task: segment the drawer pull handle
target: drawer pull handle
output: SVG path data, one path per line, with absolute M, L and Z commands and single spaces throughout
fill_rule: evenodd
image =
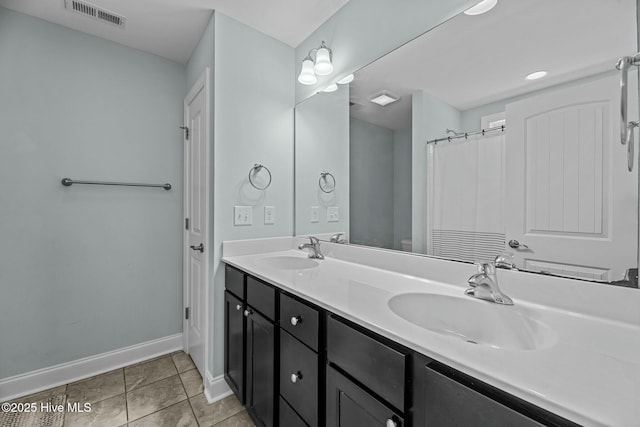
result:
M 303 378 L 301 373 L 299 370 L 297 373 L 291 374 L 291 376 L 290 378 L 292 383 L 296 383 L 297 381 L 302 379 Z
M 254 313 L 249 309 L 246 309 L 244 312 L 244 316 L 247 317 L 252 314 Z
M 237 306 L 236 304 L 236 310 L 238 311 L 242 309 L 242 305 L 238 304 Z
M 387 419 L 386 422 L 386 427 L 398 427 L 398 426 L 397 422 L 392 419 Z
M 302 322 L 302 320 L 301 316 L 293 316 L 295 317 L 291 317 L 290 322 L 292 326 L 295 326 Z

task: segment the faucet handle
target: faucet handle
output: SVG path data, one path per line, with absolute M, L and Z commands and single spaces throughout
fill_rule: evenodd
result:
M 310 238 L 310 243 L 315 246 L 320 244 L 319 238 L 318 238 L 314 236 L 308 236 L 309 240 Z
M 516 269 L 513 259 L 513 252 L 503 252 L 496 256 L 494 263 L 497 268 Z
M 475 262 L 477 263 L 474 263 L 477 269 L 477 274 L 485 274 L 486 272 L 485 266 L 486 264 L 479 262 Z

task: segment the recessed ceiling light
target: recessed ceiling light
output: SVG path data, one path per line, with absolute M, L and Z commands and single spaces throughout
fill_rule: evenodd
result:
M 548 74 L 547 71 L 536 71 L 538 72 L 534 72 L 526 76 L 526 79 L 529 80 L 534 80 L 539 79 L 544 77 Z
M 483 0 L 478 3 L 465 11 L 463 12 L 467 15 L 479 15 L 487 12 L 496 6 L 498 0 Z
M 335 83 L 328 86 L 324 89 L 323 88 L 323 92 L 335 92 L 338 88 L 337 83 L 336 85 Z
M 353 74 L 349 74 L 337 82 L 339 84 L 347 84 L 353 81 L 354 80 L 354 76 Z
M 368 100 L 381 106 L 385 106 L 397 101 L 401 98 L 387 91 L 382 91 Z

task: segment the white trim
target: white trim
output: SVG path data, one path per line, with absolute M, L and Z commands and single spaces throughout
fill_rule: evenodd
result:
M 182 333 L 169 336 L 92 356 L 18 375 L 6 378 L 0 380 L 0 403 L 5 401 L 94 376 L 106 372 L 182 349 Z
M 223 375 L 213 378 L 208 371 L 205 376 L 205 389 L 204 393 L 207 400 L 209 404 L 213 403 L 233 394 L 233 392 L 228 385 L 225 380 Z
M 204 137 L 206 142 L 205 157 L 205 171 L 207 187 L 205 191 L 205 207 L 206 229 L 203 242 L 206 254 L 203 258 L 205 280 L 203 314 L 205 321 L 203 327 L 203 350 L 204 372 L 209 372 L 209 363 L 208 359 L 209 349 L 208 331 L 209 313 L 210 256 L 213 252 L 210 237 L 213 227 L 210 211 L 211 155 L 212 150 L 210 136 L 211 121 L 210 110 L 210 68 L 206 66 L 202 73 L 185 97 L 183 107 L 184 125 L 188 127 L 189 117 L 189 105 L 198 94 L 204 89 L 205 97 L 204 114 L 206 118 Z M 183 347 L 185 352 L 189 353 L 188 330 L 188 321 L 184 317 L 184 313 L 189 300 L 188 265 L 188 231 L 183 225 L 183 333 Z M 187 167 L 188 153 L 188 146 L 185 140 L 183 155 L 184 174 L 183 201 L 183 218 L 185 218 L 188 210 L 188 199 L 189 171 Z M 204 373 L 200 372 L 203 377 Z

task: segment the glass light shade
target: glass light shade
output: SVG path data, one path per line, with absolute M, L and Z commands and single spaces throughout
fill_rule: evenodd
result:
M 542 71 L 533 72 L 525 77 L 528 80 L 536 80 L 544 77 L 548 74 L 547 71 L 542 70 Z
M 497 0 L 482 0 L 474 6 L 468 9 L 464 13 L 467 15 L 477 15 L 485 13 L 492 9 L 497 4 Z
M 350 74 L 336 82 L 339 84 L 347 84 L 353 81 L 354 79 L 354 74 Z
M 333 92 L 337 91 L 338 87 L 336 83 L 330 85 L 324 89 L 323 88 L 323 92 Z
M 314 72 L 314 62 L 309 58 L 303 61 L 301 71 L 298 80 L 301 84 L 308 85 L 312 85 L 317 82 L 317 78 Z
M 322 76 L 331 74 L 333 70 L 333 66 L 331 62 L 330 55 L 328 49 L 324 48 L 317 49 L 316 58 L 314 69 L 315 73 Z

